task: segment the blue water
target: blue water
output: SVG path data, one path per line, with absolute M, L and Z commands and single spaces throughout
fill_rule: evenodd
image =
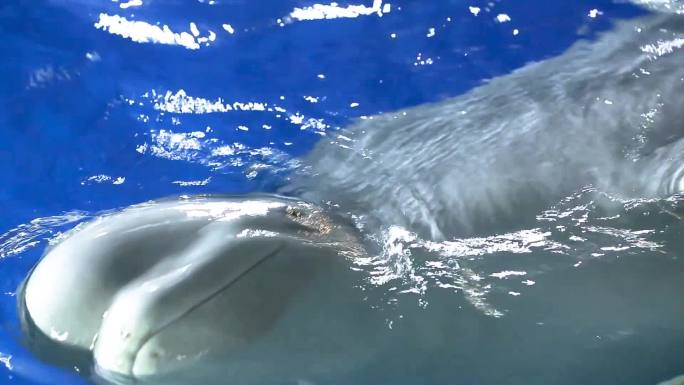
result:
M 495 1 L 391 1 L 389 12 L 325 20 L 299 20 L 286 18 L 293 10 L 314 4 L 306 1 L 258 1 L 226 0 L 207 1 L 143 0 L 144 5 L 122 8 L 122 2 L 75 0 L 35 1 L 7 0 L 0 5 L 0 197 L 0 269 L 3 277 L 0 290 L 0 382 L 15 384 L 76 384 L 82 381 L 67 370 L 44 365 L 21 346 L 14 291 L 41 254 L 47 239 L 94 213 L 160 197 L 183 194 L 273 191 L 286 178 L 291 160 L 306 153 L 323 137 L 355 119 L 454 96 L 530 62 L 557 56 L 579 39 L 592 39 L 615 20 L 635 17 L 645 12 L 637 7 L 607 0 Z M 176 33 L 188 32 L 195 42 L 215 32 L 215 38 L 197 44 L 197 50 L 174 44 L 135 41 L 97 25 L 103 14 L 167 26 Z M 181 93 L 213 104 L 231 105 L 231 111 L 207 113 L 196 107 L 185 113 L 163 103 L 165 94 L 177 98 Z M 41 232 L 34 218 L 51 218 L 56 224 Z M 234 103 L 263 103 L 264 111 L 252 104 L 240 110 Z M 199 33 L 192 37 L 190 23 L 195 23 Z M 370 0 L 357 3 L 371 8 Z M 230 24 L 231 34 L 221 25 Z M 25 231 L 30 237 L 16 236 Z

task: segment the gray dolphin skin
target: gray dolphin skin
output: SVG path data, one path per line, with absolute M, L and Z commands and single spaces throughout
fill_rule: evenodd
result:
M 684 385 L 684 374 L 683 376 L 679 376 L 670 380 L 663 382 L 657 385 Z
M 433 239 L 496 233 L 522 222 L 581 186 L 590 185 L 628 197 L 662 197 L 681 191 L 683 186 L 684 111 L 681 107 L 684 93 L 684 62 L 680 48 L 684 41 L 684 15 L 660 14 L 634 20 L 622 21 L 596 41 L 580 41 L 560 56 L 528 65 L 508 75 L 496 78 L 462 96 L 362 120 L 344 130 L 341 139 L 324 140 L 306 157 L 307 173 L 299 173 L 282 192 L 299 196 L 311 201 L 332 201 L 380 225 L 396 224 Z
M 46 338 L 66 347 L 84 351 L 91 350 L 98 370 L 105 375 L 128 379 L 168 373 L 217 352 L 223 354 L 242 349 L 254 336 L 264 333 L 284 310 L 283 306 L 317 274 L 317 269 L 331 269 L 336 260 L 359 255 L 361 249 L 350 229 L 332 221 L 327 215 L 313 205 L 277 196 L 244 196 L 236 198 L 198 197 L 143 204 L 98 219 L 75 230 L 64 240 L 52 248 L 35 268 L 25 284 L 23 299 L 29 324 Z
M 621 22 L 594 41 L 580 41 L 560 56 L 529 65 L 452 99 L 373 117 L 353 124 L 336 139 L 324 139 L 302 160 L 304 165 L 279 192 L 299 199 L 273 195 L 250 195 L 238 197 L 191 197 L 141 204 L 99 218 L 73 230 L 48 251 L 26 279 L 20 297 L 28 340 L 45 340 L 59 349 L 82 352 L 93 360 L 99 376 L 120 383 L 214 370 L 220 384 L 223 367 L 247 371 L 236 358 L 256 344 L 281 343 L 284 350 L 296 345 L 283 337 L 261 340 L 298 311 L 297 302 L 318 294 L 316 285 L 334 272 L 351 271 L 348 261 L 370 254 L 372 234 L 394 224 L 436 241 L 462 235 L 493 233 L 521 224 L 552 203 L 587 185 L 631 197 L 664 197 L 684 190 L 684 59 L 680 49 L 684 44 L 684 17 L 672 11 Z M 365 349 L 347 350 L 344 341 L 335 341 L 336 351 L 361 357 Z M 285 368 L 289 354 L 273 350 Z M 654 9 L 664 2 L 639 0 Z M 350 320 L 338 324 L 366 322 L 350 314 Z M 681 377 L 666 384 L 681 384 Z M 361 218 L 359 224 L 345 218 Z

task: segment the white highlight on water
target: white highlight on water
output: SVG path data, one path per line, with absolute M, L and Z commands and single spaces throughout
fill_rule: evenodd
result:
M 374 0 L 371 7 L 363 5 L 350 5 L 343 7 L 334 2 L 327 5 L 321 4 L 315 4 L 311 6 L 302 8 L 295 8 L 289 15 L 289 20 L 304 21 L 343 18 L 356 18 L 360 16 L 367 16 L 375 14 L 380 16 L 391 11 L 391 6 L 389 3 L 383 4 L 382 0 Z
M 200 44 L 215 40 L 215 34 L 211 31 L 208 32 L 208 36 L 204 37 L 199 36 L 199 31 L 196 26 L 190 28 L 192 33 L 184 32 L 175 32 L 167 25 L 157 26 L 144 21 L 129 20 L 121 16 L 101 13 L 98 20 L 94 25 L 95 28 L 100 29 L 114 35 L 120 36 L 138 43 L 149 43 L 180 46 L 188 49 L 195 50 L 201 48 Z

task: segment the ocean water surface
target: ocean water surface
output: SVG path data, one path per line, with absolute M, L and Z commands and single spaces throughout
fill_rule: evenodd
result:
M 11 384 L 88 384 L 93 375 L 44 362 L 24 346 L 17 309 L 17 289 L 47 246 L 77 224 L 136 203 L 178 195 L 276 192 L 300 196 L 349 214 L 371 247 L 368 257 L 347 261 L 346 269 L 354 276 L 338 294 L 369 313 L 366 325 L 333 305 L 317 307 L 293 300 L 297 314 L 285 320 L 276 333 L 327 313 L 308 334 L 312 345 L 323 335 L 339 336 L 339 351 L 326 356 L 304 350 L 288 356 L 288 347 L 265 338 L 240 360 L 247 363 L 226 376 L 226 384 L 656 384 L 684 373 L 683 241 L 682 160 L 684 73 L 684 6 L 677 1 L 554 0 L 550 1 L 376 1 L 339 2 L 211 0 L 30 1 L 12 0 L 0 4 L 0 205 L 0 382 Z M 321 292 L 334 294 L 336 287 L 323 285 Z

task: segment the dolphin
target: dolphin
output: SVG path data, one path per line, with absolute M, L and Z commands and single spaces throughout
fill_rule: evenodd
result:
M 674 14 L 659 14 L 634 20 L 622 21 L 595 41 L 580 41 L 560 56 L 524 66 L 510 74 L 496 78 L 462 96 L 367 118 L 343 130 L 340 137 L 322 141 L 303 161 L 304 167 L 280 192 L 299 196 L 310 201 L 331 201 L 378 226 L 399 225 L 430 239 L 448 239 L 454 236 L 490 235 L 534 220 L 536 213 L 583 186 L 592 185 L 602 190 L 628 197 L 662 197 L 681 191 L 683 186 L 684 111 L 681 107 L 684 93 L 684 17 Z
M 594 41 L 580 41 L 559 57 L 528 65 L 510 74 L 492 80 L 462 96 L 365 119 L 342 131 L 338 138 L 321 141 L 303 160 L 304 165 L 279 192 L 298 198 L 269 195 L 230 197 L 193 197 L 141 204 L 78 227 L 48 251 L 25 280 L 20 297 L 29 342 L 41 350 L 40 341 L 92 357 L 99 374 L 107 378 L 135 380 L 190 371 L 207 362 L 238 354 L 278 325 L 296 298 L 317 290 L 308 284 L 354 259 L 372 253 L 372 234 L 384 226 L 399 225 L 432 239 L 447 239 L 457 235 L 491 233 L 524 223 L 547 205 L 588 184 L 633 197 L 657 197 L 680 192 L 684 186 L 684 110 L 680 107 L 684 92 L 684 19 L 671 12 L 622 22 Z
M 30 274 L 22 290 L 22 308 L 31 341 L 50 340 L 71 351 L 92 352 L 97 371 L 114 378 L 139 378 L 166 373 L 217 352 L 224 354 L 240 349 L 267 330 L 291 303 L 287 301 L 324 270 L 334 269 L 333 265 L 346 257 L 359 256 L 363 251 L 353 231 L 315 206 L 301 201 L 277 196 L 255 195 L 236 197 L 196 197 L 145 203 L 98 219 L 74 230 L 61 242 L 50 249 Z
M 657 385 L 683 385 L 684 383 L 684 375 L 680 376 L 678 376 L 674 378 L 667 381 L 662 382 Z

